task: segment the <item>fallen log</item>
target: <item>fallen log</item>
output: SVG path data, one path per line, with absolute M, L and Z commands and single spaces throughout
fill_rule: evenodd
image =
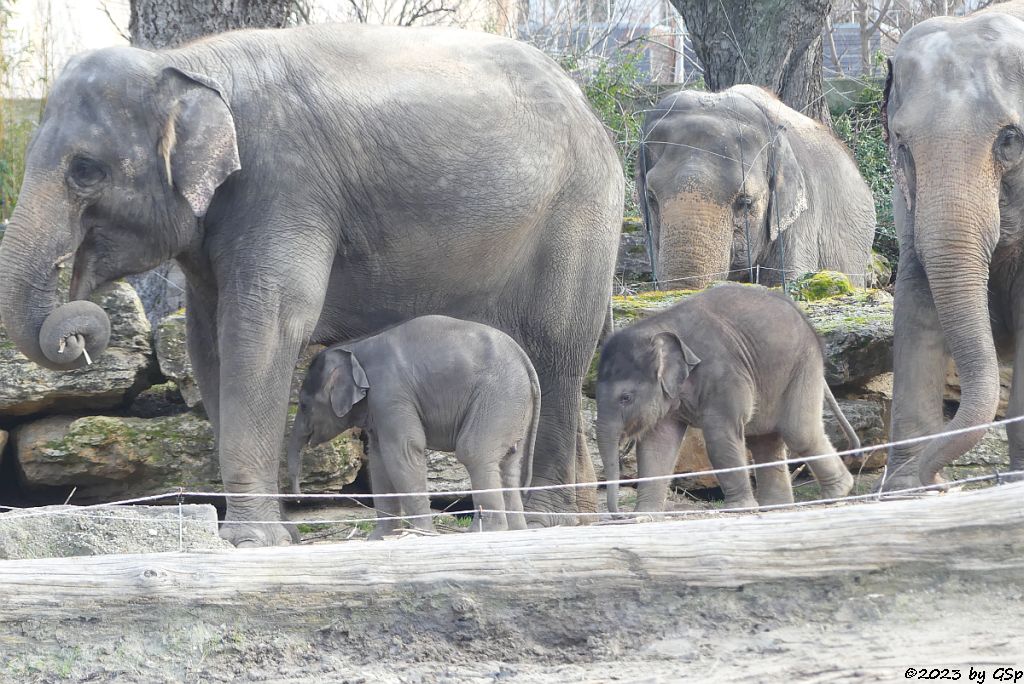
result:
M 422 633 L 442 634 L 444 643 L 463 654 L 484 643 L 508 642 L 503 658 L 519 658 L 531 644 L 588 642 L 595 634 L 614 635 L 624 643 L 651 638 L 651 628 L 669 630 L 699 606 L 701 620 L 748 611 L 753 601 L 770 615 L 830 606 L 837 596 L 854 597 L 861 591 L 892 593 L 954 580 L 961 584 L 1024 579 L 1024 482 L 975 491 L 857 505 L 641 524 L 548 529 L 202 553 L 169 553 L 0 561 L 0 648 L 23 648 L 56 629 L 79 645 L 115 642 L 127 632 L 153 630 L 190 634 L 201 628 L 293 636 L 321 644 L 335 639 L 357 647 L 361 658 L 385 657 L 394 638 L 414 645 Z

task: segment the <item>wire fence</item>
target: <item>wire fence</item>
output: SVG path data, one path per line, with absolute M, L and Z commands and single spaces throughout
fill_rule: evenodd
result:
M 92 505 L 48 508 L 22 508 L 11 506 L 0 506 L 9 512 L 0 517 L 0 522 L 49 516 L 87 518 L 158 524 L 174 524 L 178 526 L 179 550 L 184 550 L 184 527 L 198 522 L 185 517 L 183 507 L 185 499 L 271 499 L 297 502 L 382 499 L 400 497 L 462 498 L 475 495 L 515 491 L 526 492 L 588 488 L 603 484 L 633 485 L 642 483 L 696 478 L 736 472 L 778 467 L 894 449 L 961 434 L 984 431 L 1024 420 L 1024 416 L 1017 416 L 970 427 L 829 453 L 685 473 L 619 479 L 610 481 L 495 488 L 372 494 L 352 493 L 328 493 L 306 494 L 215 492 L 185 489 Z M 1024 477 L 1024 470 L 998 472 L 958 479 L 942 483 L 916 486 L 885 491 L 779 504 L 692 510 L 576 513 L 579 518 L 627 520 L 642 518 L 665 519 L 729 513 L 745 513 L 880 500 L 886 498 L 942 491 L 962 485 Z M 395 515 L 377 514 L 363 518 L 325 519 L 291 519 L 283 521 L 289 524 L 320 525 L 334 523 L 353 525 L 386 521 L 412 521 L 453 516 L 448 511 L 433 511 L 425 514 Z M 120 513 L 132 505 L 163 502 L 177 502 L 177 516 L 156 518 Z M 243 524 L 247 525 L 280 524 L 282 520 L 222 520 L 223 525 Z M 559 518 L 565 513 L 531 511 L 526 514 L 533 518 Z M 476 507 L 473 512 L 479 514 L 503 514 L 507 511 Z

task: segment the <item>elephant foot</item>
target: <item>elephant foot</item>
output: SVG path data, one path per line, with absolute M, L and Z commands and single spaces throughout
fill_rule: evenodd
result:
M 749 509 L 755 512 L 758 508 L 758 503 L 753 496 L 744 496 L 746 497 L 726 498 L 724 504 L 724 509 Z
M 524 502 L 526 510 L 525 517 L 529 528 L 535 528 L 557 526 L 575 526 L 579 524 L 576 508 L 577 503 L 576 494 L 574 490 L 568 488 L 556 490 L 543 490 L 531 492 L 528 500 Z
M 249 523 L 242 521 L 235 522 L 227 519 L 221 526 L 219 533 L 222 538 L 230 542 L 237 548 L 244 548 L 291 545 L 295 537 L 289 527 L 281 523 Z
M 849 472 L 844 470 L 841 477 L 834 482 L 826 484 L 820 484 L 820 499 L 835 499 L 845 497 L 853 489 L 854 483 L 854 478 Z

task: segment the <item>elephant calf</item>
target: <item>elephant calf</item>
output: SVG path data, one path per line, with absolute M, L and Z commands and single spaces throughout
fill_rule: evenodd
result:
M 380 520 L 371 538 L 380 538 L 396 529 L 400 514 L 415 516 L 410 522 L 419 529 L 433 530 L 427 496 L 379 497 L 381 493 L 426 492 L 427 476 L 424 448 L 455 452 L 459 461 L 467 467 L 474 490 L 523 487 L 531 481 L 533 452 L 540 412 L 540 387 L 534 367 L 525 352 L 510 336 L 485 325 L 438 315 L 417 317 L 370 337 L 328 348 L 315 358 L 300 390 L 299 405 L 288 450 L 288 465 L 293 491 L 298 494 L 302 447 L 326 442 L 351 427 L 361 427 L 367 435 L 371 483 Z M 474 507 L 484 509 L 482 524 L 486 530 L 526 529 L 521 493 L 516 490 L 473 495 Z
M 785 296 L 760 287 L 723 284 L 689 298 L 608 338 L 602 350 L 598 372 L 598 442 L 608 481 L 608 510 L 617 512 L 618 447 L 622 438 L 636 438 L 639 477 L 671 475 L 685 431 L 690 424 L 703 430 L 710 460 L 715 469 L 744 466 L 748 447 L 756 463 L 781 462 L 777 465 L 755 469 L 758 496 L 755 500 L 747 470 L 717 475 L 728 507 L 752 507 L 793 502 L 793 494 L 785 456 L 785 445 L 800 457 L 831 453 L 834 457 L 812 461 L 808 464 L 820 486 L 823 499 L 846 495 L 854 481 L 824 433 L 821 399 L 826 398 L 854 448 L 860 447 L 858 439 L 836 403 L 824 379 L 823 354 L 819 339 L 798 308 Z M 661 511 L 666 501 L 667 480 L 639 483 L 637 511 Z

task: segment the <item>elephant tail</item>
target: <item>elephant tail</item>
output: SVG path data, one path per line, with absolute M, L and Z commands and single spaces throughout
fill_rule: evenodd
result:
M 539 426 L 541 407 L 541 393 L 538 376 L 532 363 L 525 351 L 520 347 L 520 352 L 524 359 L 530 382 L 533 401 L 531 420 L 523 450 L 522 475 L 521 487 L 529 487 L 532 481 L 533 462 L 535 447 Z M 522 492 L 524 500 L 529 492 Z
M 855 450 L 861 447 L 860 441 L 856 433 L 846 417 L 840 408 L 831 390 L 823 380 L 824 394 L 825 398 L 831 410 L 838 420 L 847 438 L 849 449 Z

